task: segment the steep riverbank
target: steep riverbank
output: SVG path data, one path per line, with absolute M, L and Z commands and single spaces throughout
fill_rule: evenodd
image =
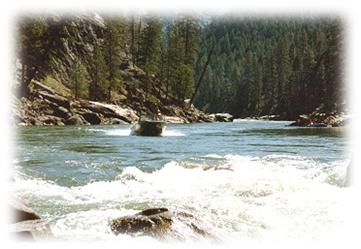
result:
M 149 101 L 145 101 L 144 92 L 138 89 L 132 90 L 136 92 L 127 93 L 126 101 L 121 101 L 114 103 L 106 103 L 73 98 L 59 94 L 52 88 L 37 81 L 32 81 L 32 90 L 29 96 L 20 98 L 14 97 L 13 102 L 13 111 L 14 115 L 11 122 L 17 125 L 26 126 L 37 125 L 35 126 L 50 125 L 83 125 L 114 124 L 127 124 L 137 122 L 142 114 L 150 115 L 154 113 L 154 109 L 159 108 L 163 114 L 166 122 L 171 123 L 216 122 L 214 121 L 226 122 L 232 121 L 233 117 L 228 114 L 206 114 L 200 111 L 193 106 L 189 106 L 186 102 L 181 106 L 173 104 L 167 105 L 157 105 Z

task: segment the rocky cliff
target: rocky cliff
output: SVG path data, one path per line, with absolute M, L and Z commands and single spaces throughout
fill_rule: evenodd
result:
M 186 103 L 182 106 L 173 104 L 169 105 L 157 105 L 157 102 L 145 101 L 144 94 L 142 90 L 136 88 L 131 90 L 124 96 L 124 100 L 111 103 L 96 102 L 83 99 L 76 99 L 61 95 L 51 88 L 37 81 L 32 81 L 33 89 L 28 97 L 17 98 L 13 97 L 13 112 L 12 123 L 16 125 L 26 126 L 37 125 L 35 126 L 50 125 L 83 125 L 114 124 L 129 124 L 138 121 L 139 117 L 144 114 L 150 115 L 154 112 L 154 108 L 159 108 L 165 117 L 166 122 L 171 123 L 211 122 L 218 121 L 230 121 L 232 120 L 214 115 L 207 115 L 192 106 L 188 108 Z
M 122 29 L 112 29 L 114 24 L 111 19 L 105 19 L 96 14 L 82 15 L 77 14 L 67 17 L 61 15 L 41 16 L 22 19 L 17 26 L 19 33 L 19 41 L 17 63 L 17 82 L 19 97 L 14 96 L 13 103 L 14 114 L 13 123 L 23 125 L 64 125 L 132 123 L 137 121 L 141 115 L 152 115 L 159 109 L 165 117 L 166 121 L 180 123 L 226 121 L 233 121 L 232 116 L 222 114 L 208 115 L 196 109 L 188 102 L 183 100 L 186 96 L 178 96 L 177 90 L 170 91 L 168 84 L 160 75 L 143 71 L 146 67 L 140 68 L 134 59 L 140 56 L 130 49 L 129 41 L 124 38 L 116 37 L 113 31 Z M 127 33 L 127 21 L 123 21 L 123 28 Z M 118 57 L 109 57 L 110 51 Z M 113 49 L 109 50 L 103 51 L 105 47 Z M 83 95 L 79 94 L 81 85 Z M 115 53 L 116 47 L 120 50 Z M 174 79 L 171 81 L 180 83 Z
M 13 116 L 11 120 L 12 124 L 24 126 L 61 125 L 87 125 L 110 124 L 126 124 L 135 123 L 141 115 L 151 115 L 159 108 L 164 116 L 166 122 L 171 123 L 215 122 L 233 122 L 233 117 L 228 114 L 205 114 L 186 102 L 181 104 L 169 101 L 166 103 L 156 96 L 146 98 L 146 94 L 142 89 L 136 87 L 140 83 L 142 73 L 140 69 L 135 70 L 130 68 L 122 72 L 127 75 L 127 79 L 117 99 L 109 103 L 99 102 L 82 99 L 76 99 L 66 94 L 58 92 L 54 89 L 45 84 L 35 80 L 31 81 L 31 90 L 28 97 L 13 97 Z

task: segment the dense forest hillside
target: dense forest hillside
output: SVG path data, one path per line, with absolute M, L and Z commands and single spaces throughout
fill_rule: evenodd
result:
M 162 22 L 162 18 L 155 16 L 130 16 L 124 17 L 102 16 L 95 15 L 62 17 L 63 16 L 39 16 L 23 18 L 18 22 L 18 57 L 20 66 L 18 71 L 19 75 L 18 81 L 22 87 L 22 95 L 27 95 L 29 90 L 28 86 L 33 79 L 42 80 L 47 76 L 51 76 L 72 90 L 75 98 L 81 97 L 95 100 L 108 101 L 112 100 L 112 93 L 118 92 L 121 87 L 125 77 L 120 74 L 128 66 L 144 71 L 145 77 L 137 87 L 144 89 L 150 95 L 155 91 L 166 100 L 171 98 L 180 102 L 192 95 L 194 84 L 194 74 L 193 67 L 196 54 L 196 37 L 198 30 L 196 19 L 190 16 L 180 16 L 171 21 Z
M 293 18 L 249 18 L 223 17 L 203 19 L 193 15 L 180 15 L 170 18 L 149 15 L 141 16 L 110 16 L 94 14 L 66 16 L 56 15 L 22 17 L 17 24 L 17 85 L 21 96 L 30 97 L 32 90 L 32 81 L 37 80 L 56 89 L 60 89 L 62 95 L 75 100 L 81 99 L 111 103 L 130 107 L 139 113 L 144 112 L 152 113 L 158 108 L 170 112 L 166 107 L 172 105 L 179 107 L 184 114 L 190 106 L 188 99 L 197 107 L 209 113 L 226 112 L 242 117 L 248 116 L 277 115 L 284 119 L 295 119 L 298 115 L 311 113 L 316 109 L 326 113 L 341 111 L 343 107 L 342 98 L 344 87 L 341 83 L 343 77 L 342 64 L 342 25 L 338 18 L 305 19 Z
M 195 67 L 198 75 L 201 71 L 211 47 L 215 46 L 212 59 L 195 102 L 196 106 L 200 107 L 209 112 L 229 112 L 238 116 L 255 116 L 275 114 L 285 119 L 295 119 L 298 115 L 312 113 L 318 106 L 323 112 L 339 111 L 343 108 L 342 103 L 343 86 L 341 81 L 343 77 L 342 64 L 342 28 L 341 21 L 337 18 L 326 17 L 322 18 L 248 18 L 227 17 L 215 19 L 202 30 L 200 49 Z

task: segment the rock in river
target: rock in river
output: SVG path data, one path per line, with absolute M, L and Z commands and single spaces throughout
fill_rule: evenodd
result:
M 187 235 L 192 234 L 193 238 L 202 237 L 211 237 L 209 232 L 201 225 L 199 220 L 192 215 L 184 212 L 171 211 L 166 208 L 150 208 L 133 215 L 117 218 L 111 221 L 110 228 L 115 235 L 122 234 L 126 234 L 134 236 L 150 236 L 162 239 L 168 238 L 179 239 L 184 239 L 184 231 L 187 230 Z M 182 229 L 178 230 L 180 226 Z
M 230 115 L 232 114 L 226 113 L 215 113 L 217 114 L 212 114 L 210 115 L 215 121 L 220 122 L 233 122 L 234 116 Z
M 16 238 L 26 239 L 30 240 L 39 239 L 48 239 L 52 237 L 52 233 L 50 228 L 47 222 L 42 219 L 30 208 L 26 206 L 23 202 L 15 198 L 10 201 L 11 213 L 12 215 L 11 219 L 10 232 L 16 235 Z

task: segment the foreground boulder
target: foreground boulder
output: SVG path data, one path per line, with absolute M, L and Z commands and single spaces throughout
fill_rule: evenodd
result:
M 50 228 L 47 222 L 41 219 L 32 209 L 28 207 L 21 201 L 13 198 L 10 202 L 11 218 L 10 232 L 16 236 L 16 238 L 32 240 L 43 239 L 48 239 L 52 237 L 52 233 Z
M 211 237 L 210 233 L 205 228 L 201 227 L 200 221 L 190 214 L 182 212 L 171 211 L 166 208 L 151 208 L 153 209 L 148 209 L 130 216 L 125 216 L 112 220 L 110 224 L 110 228 L 115 235 L 122 234 L 126 234 L 134 236 L 151 236 L 160 239 L 172 238 L 173 239 L 185 239 L 185 235 L 184 229 L 187 230 L 187 235 L 192 234 L 193 238 L 202 237 Z M 182 227 L 182 231 L 178 231 L 176 227 Z

